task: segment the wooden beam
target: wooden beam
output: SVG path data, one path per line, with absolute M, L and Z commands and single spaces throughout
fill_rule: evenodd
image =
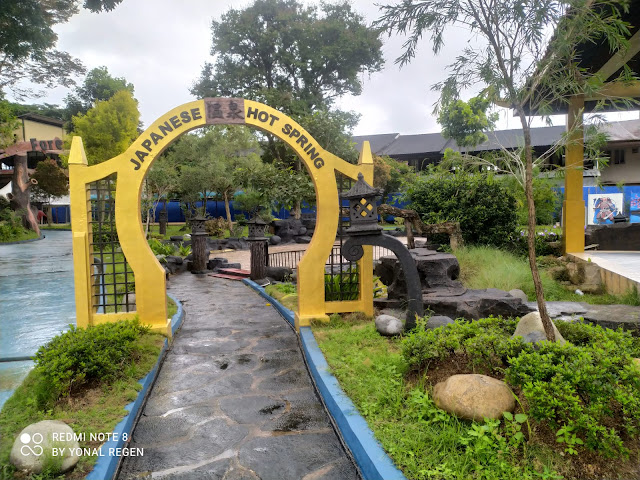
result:
M 597 94 L 584 99 L 586 100 L 601 100 L 617 98 L 640 98 L 640 81 L 634 81 L 632 82 L 611 82 L 607 83 L 599 90 Z
M 612 75 L 632 59 L 640 50 L 640 30 L 629 39 L 629 44 L 627 50 L 618 50 L 600 69 L 596 74 L 598 76 L 604 81 L 608 80 Z

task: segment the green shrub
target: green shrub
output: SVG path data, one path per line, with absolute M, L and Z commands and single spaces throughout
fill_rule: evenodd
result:
M 478 244 L 500 246 L 509 244 L 516 234 L 517 223 L 514 196 L 501 183 L 490 176 L 460 172 L 456 174 L 435 173 L 421 178 L 407 190 L 407 197 L 411 208 L 415 209 L 425 223 L 437 223 L 445 221 L 455 221 L 460 222 L 463 237 L 466 244 Z
M 149 328 L 141 325 L 136 319 L 114 323 L 107 323 L 82 329 L 71 326 L 69 330 L 53 339 L 37 351 L 35 359 L 36 367 L 48 381 L 55 398 L 72 394 L 82 387 L 94 385 L 102 381 L 117 378 L 138 358 L 136 343 L 140 336 L 148 332 Z
M 546 230 L 542 231 L 536 232 L 535 241 L 536 256 L 545 256 L 549 255 L 558 256 L 562 255 L 561 236 L 552 231 Z M 511 249 L 517 254 L 523 256 L 528 256 L 528 245 L 527 232 L 523 230 L 516 237 Z
M 538 351 L 524 352 L 510 360 L 510 366 L 506 372 L 506 380 L 515 387 L 521 389 L 528 403 L 530 416 L 541 422 L 545 422 L 555 430 L 559 441 L 567 445 L 565 452 L 577 453 L 579 444 L 606 457 L 625 456 L 629 453 L 623 442 L 630 437 L 637 437 L 640 432 L 640 370 L 632 363 L 631 354 L 637 354 L 637 347 L 631 335 L 622 331 L 605 330 L 598 326 L 583 325 L 563 328 L 568 337 L 577 342 L 563 345 L 543 341 Z
M 545 178 L 534 177 L 533 184 L 534 201 L 536 212 L 536 225 L 548 225 L 553 223 L 558 216 L 562 204 L 559 200 L 559 195 L 557 191 L 553 189 L 554 182 Z M 509 175 L 499 179 L 513 194 L 516 200 L 516 208 L 517 220 L 520 225 L 526 225 L 528 221 L 528 209 L 524 190 L 514 177 Z
M 173 255 L 176 249 L 173 244 L 169 243 L 164 243 L 155 239 L 151 239 L 147 241 L 149 245 L 155 256 L 156 255 Z
M 359 296 L 359 281 L 357 267 L 353 267 L 353 270 L 345 272 L 333 274 L 325 274 L 325 299 L 329 301 L 357 300 Z
M 557 322 L 558 328 L 567 341 L 565 345 L 548 342 L 537 343 L 536 349 L 519 338 L 511 339 L 517 320 L 489 318 L 471 322 L 460 321 L 434 330 L 425 330 L 425 320 L 420 320 L 417 327 L 402 340 L 402 354 L 411 370 L 423 372 L 439 361 L 454 362 L 466 369 L 504 379 L 516 393 L 521 392 L 529 418 L 551 428 L 567 454 L 576 454 L 585 448 L 605 457 L 628 456 L 629 450 L 625 444 L 640 435 L 640 369 L 631 359 L 640 355 L 640 340 L 621 330 L 614 331 L 582 322 L 569 323 Z
M 0 242 L 6 242 L 13 241 L 25 233 L 25 230 L 22 224 L 22 220 L 20 216 L 10 208 L 9 203 L 4 197 L 0 197 L 3 201 L 0 205 Z
M 223 237 L 227 227 L 227 221 L 221 217 L 212 219 L 205 221 L 205 229 L 208 235 L 214 237 L 218 238 Z
M 113 242 L 119 246 L 119 239 L 115 225 L 113 225 L 107 222 L 105 223 L 92 223 L 93 243 L 101 250 L 104 248 L 110 251 L 110 247 L 105 247 L 107 246 L 103 244 L 111 243 Z
M 455 354 L 464 355 L 469 358 L 473 366 L 485 371 L 492 371 L 496 368 L 503 368 L 506 363 L 507 358 L 525 349 L 533 349 L 529 345 L 525 344 L 519 339 L 510 339 L 517 325 L 517 319 L 507 319 L 490 317 L 485 319 L 469 322 L 458 320 L 453 324 L 435 329 L 425 329 L 426 319 L 418 320 L 418 326 L 406 336 L 402 343 L 402 353 L 405 360 L 411 369 L 415 371 L 425 371 L 432 362 L 444 359 Z
M 186 257 L 190 254 L 192 250 L 190 245 L 186 245 L 183 243 L 181 243 L 178 249 L 178 252 L 181 257 Z

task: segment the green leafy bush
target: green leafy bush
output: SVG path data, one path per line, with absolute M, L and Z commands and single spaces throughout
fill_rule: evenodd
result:
M 151 249 L 155 255 L 173 255 L 176 249 L 173 244 L 169 243 L 164 243 L 156 239 L 149 239 L 148 243 Z
M 534 201 L 536 212 L 536 225 L 548 225 L 559 219 L 562 203 L 558 192 L 553 189 L 554 184 L 553 181 L 545 178 L 534 177 L 533 182 L 533 187 Z M 516 211 L 519 225 L 526 225 L 528 221 L 528 209 L 525 195 L 523 187 L 518 183 L 515 177 L 510 175 L 500 178 L 506 188 L 512 192 L 516 200 Z
M 227 221 L 221 217 L 212 219 L 205 221 L 205 229 L 208 235 L 214 237 L 223 237 L 227 227 Z
M 491 176 L 461 172 L 456 174 L 438 173 L 422 177 L 408 189 L 407 194 L 411 209 L 415 209 L 424 223 L 437 223 L 445 221 L 459 221 L 465 243 L 499 246 L 508 245 L 516 234 L 517 221 L 513 194 Z
M 516 354 L 525 349 L 533 350 L 530 345 L 522 343 L 521 339 L 510 339 L 517 325 L 517 319 L 507 319 L 490 317 L 485 319 L 469 322 L 459 320 L 452 324 L 436 329 L 426 329 L 426 319 L 420 319 L 416 328 L 409 333 L 402 342 L 402 354 L 411 369 L 415 371 L 423 371 L 429 368 L 430 364 L 435 361 L 444 359 L 455 354 L 467 357 L 476 368 L 485 371 L 504 368 L 507 358 Z
M 354 300 L 358 299 L 359 293 L 359 279 L 357 269 L 357 267 L 352 267 L 352 270 L 334 274 L 325 274 L 325 297 L 327 301 Z
M 106 380 L 119 377 L 139 356 L 135 343 L 141 336 L 149 331 L 149 327 L 142 326 L 136 319 L 114 323 L 107 323 L 82 329 L 71 326 L 68 331 L 56 337 L 37 351 L 35 359 L 36 367 L 47 380 L 55 397 L 71 395 L 79 389 Z
M 561 236 L 552 231 L 546 230 L 544 231 L 536 232 L 535 239 L 536 256 L 545 256 L 549 255 L 558 256 L 562 255 Z M 517 254 L 523 256 L 528 256 L 528 241 L 526 231 L 521 231 L 519 235 L 517 235 L 511 249 Z
M 551 428 L 556 434 L 556 441 L 564 445 L 565 453 L 576 454 L 585 448 L 605 457 L 626 456 L 630 453 L 626 442 L 635 441 L 640 433 L 640 369 L 631 359 L 640 355 L 640 340 L 621 330 L 614 331 L 582 322 L 569 323 L 557 322 L 558 328 L 567 341 L 565 345 L 548 342 L 537 343 L 536 349 L 519 338 L 511 339 L 517 321 L 498 318 L 489 318 L 467 323 L 462 321 L 432 330 L 424 330 L 424 320 L 402 341 L 402 354 L 412 370 L 425 371 L 436 362 L 455 359 L 458 364 L 466 363 L 468 369 L 504 379 L 524 400 L 529 418 Z
M 119 239 L 117 231 L 115 226 L 107 222 L 105 223 L 92 223 L 92 227 L 93 241 L 97 248 L 110 250 L 110 247 L 106 247 L 106 243 L 114 243 L 119 247 Z
M 0 197 L 0 242 L 8 242 L 14 240 L 25 232 L 20 216 L 15 213 L 10 207 L 10 202 L 3 197 Z
M 178 249 L 179 255 L 182 257 L 186 257 L 190 254 L 192 250 L 190 245 L 186 245 L 183 243 L 181 243 Z

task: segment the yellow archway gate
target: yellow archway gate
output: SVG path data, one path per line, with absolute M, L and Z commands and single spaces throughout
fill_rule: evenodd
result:
M 327 313 L 361 311 L 371 315 L 373 311 L 372 247 L 365 247 L 365 254 L 359 262 L 359 299 L 349 301 L 325 301 L 324 265 L 332 250 L 338 225 L 340 208 L 335 171 L 355 180 L 360 171 L 367 182 L 373 184 L 373 161 L 368 141 L 363 145 L 358 165 L 351 164 L 326 151 L 298 124 L 288 117 L 267 105 L 238 98 L 207 98 L 182 105 L 172 110 L 154 122 L 124 153 L 98 165 L 88 166 L 81 137 L 73 137 L 69 159 L 69 168 L 77 325 L 81 327 L 131 318 L 136 314 L 142 323 L 151 325 L 153 329 L 171 336 L 170 320 L 167 316 L 165 272 L 145 240 L 141 218 L 141 195 L 144 177 L 156 157 L 180 136 L 198 127 L 215 124 L 239 124 L 252 126 L 275 135 L 287 143 L 303 161 L 314 183 L 316 192 L 317 216 L 316 228 L 308 249 L 298 265 L 298 309 L 295 316 L 296 328 L 308 325 L 312 319 L 327 319 Z M 121 249 L 135 277 L 135 295 L 136 311 L 98 313 L 96 298 L 100 296 L 92 249 L 93 231 L 91 184 L 115 176 L 115 225 Z

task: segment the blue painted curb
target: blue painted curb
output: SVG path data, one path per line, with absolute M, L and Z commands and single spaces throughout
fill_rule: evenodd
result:
M 161 363 L 168 348 L 168 340 L 165 339 L 164 345 L 156 363 L 150 372 L 139 382 L 142 386 L 135 401 L 127 405 L 125 409 L 129 412 L 121 422 L 116 425 L 111 439 L 100 447 L 100 455 L 93 469 L 85 478 L 88 480 L 106 480 L 114 478 L 122 455 L 117 455 L 119 449 L 121 449 L 129 442 L 138 417 L 147 395 L 156 378 L 160 368 Z M 180 327 L 184 318 L 184 311 L 182 305 L 174 296 L 167 294 L 176 304 L 178 308 L 176 314 L 172 317 L 171 324 L 172 334 L 174 334 Z
M 264 288 L 260 286 L 256 283 L 249 279 L 244 278 L 242 282 L 255 290 L 264 298 L 271 303 L 272 306 L 293 326 L 295 326 L 294 313 L 292 310 L 286 308 L 275 299 L 265 292 Z
M 341 436 L 359 468 L 364 480 L 406 480 L 406 478 L 393 462 L 375 438 L 369 427 L 352 402 L 340 387 L 338 381 L 331 373 L 328 365 L 317 343 L 310 327 L 301 327 L 299 336 L 304 356 L 314 381 L 316 388 L 339 431 Z M 251 287 L 272 304 L 289 323 L 294 324 L 294 314 L 265 292 L 264 289 L 251 280 L 246 279 L 242 281 Z

